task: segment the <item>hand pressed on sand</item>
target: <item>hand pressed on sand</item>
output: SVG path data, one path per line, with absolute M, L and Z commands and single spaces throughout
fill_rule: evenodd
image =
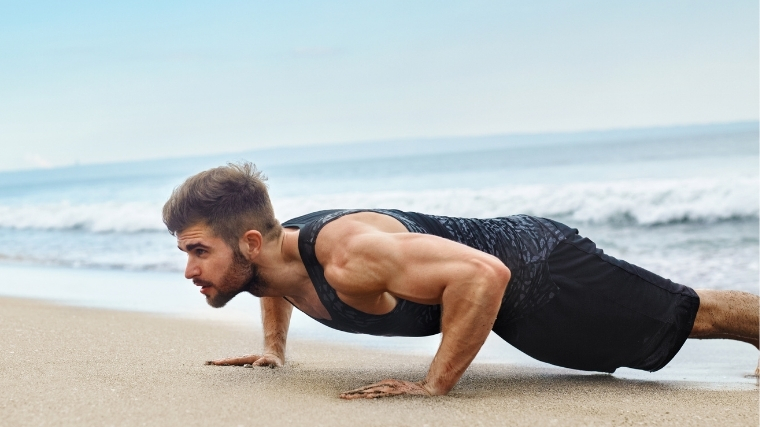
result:
M 282 358 L 272 354 L 266 353 L 262 355 L 251 355 L 207 361 L 205 363 L 206 365 L 225 366 L 243 366 L 247 365 L 256 366 L 267 366 L 272 368 L 284 366 Z
M 346 399 L 355 399 L 366 398 L 366 399 L 404 395 L 415 395 L 430 396 L 431 394 L 428 390 L 424 388 L 423 384 L 419 383 L 405 381 L 392 379 L 387 379 L 382 381 L 342 393 L 339 398 Z

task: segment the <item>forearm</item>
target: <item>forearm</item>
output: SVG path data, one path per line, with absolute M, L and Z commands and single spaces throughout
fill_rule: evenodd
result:
M 283 298 L 275 297 L 262 297 L 260 299 L 264 340 L 264 353 L 274 355 L 278 357 L 284 362 L 287 337 L 292 310 L 292 305 Z
M 497 287 L 496 291 L 492 290 L 470 292 L 464 299 L 461 295 L 449 295 L 448 301 L 444 293 L 442 320 L 442 341 L 425 379 L 422 384 L 429 393 L 435 395 L 442 395 L 447 393 L 454 387 L 477 354 L 491 331 L 500 307 L 503 291 L 499 292 Z

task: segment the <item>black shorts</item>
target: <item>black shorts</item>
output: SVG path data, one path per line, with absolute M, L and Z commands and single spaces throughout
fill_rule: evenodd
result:
M 680 349 L 691 332 L 699 305 L 699 298 L 693 289 L 670 281 L 629 263 L 607 255 L 590 240 L 578 235 L 578 231 L 552 221 L 566 237 L 551 253 L 547 259 L 548 277 L 558 286 L 559 292 L 544 305 L 524 317 L 501 324 L 498 318 L 493 328 L 494 332 L 518 349 L 537 359 L 551 364 L 574 369 L 605 372 L 613 372 L 619 367 L 656 371 L 665 366 Z

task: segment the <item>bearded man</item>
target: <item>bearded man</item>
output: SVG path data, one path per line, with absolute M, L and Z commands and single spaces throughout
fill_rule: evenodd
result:
M 334 210 L 315 212 L 280 224 L 275 218 L 263 176 L 249 162 L 214 168 L 191 177 L 175 190 L 163 208 L 164 222 L 188 256 L 185 276 L 199 286 L 211 307 L 221 307 L 242 291 L 260 297 L 265 345 L 261 354 L 207 362 L 216 365 L 283 366 L 292 306 L 321 323 L 346 332 L 390 336 L 423 336 L 442 333 L 441 344 L 423 381 L 389 379 L 341 394 L 346 399 L 402 395 L 442 395 L 450 391 L 473 360 L 491 330 L 518 349 L 539 360 L 566 368 L 606 372 L 622 367 L 655 371 L 663 367 L 675 356 L 687 338 L 730 338 L 758 346 L 760 301 L 756 295 L 737 291 L 693 290 L 606 254 L 576 230 L 553 220 L 523 215 L 489 219 L 453 218 L 387 209 Z

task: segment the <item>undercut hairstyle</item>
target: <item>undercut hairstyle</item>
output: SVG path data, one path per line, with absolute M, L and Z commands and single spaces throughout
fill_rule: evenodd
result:
M 267 241 L 278 237 L 283 229 L 275 217 L 265 182 L 267 178 L 250 162 L 232 163 L 201 172 L 189 178 L 172 192 L 170 197 L 163 207 L 163 221 L 173 236 L 191 226 L 203 224 L 209 227 L 216 236 L 222 239 L 237 253 L 239 252 L 239 240 L 247 230 L 258 230 Z

